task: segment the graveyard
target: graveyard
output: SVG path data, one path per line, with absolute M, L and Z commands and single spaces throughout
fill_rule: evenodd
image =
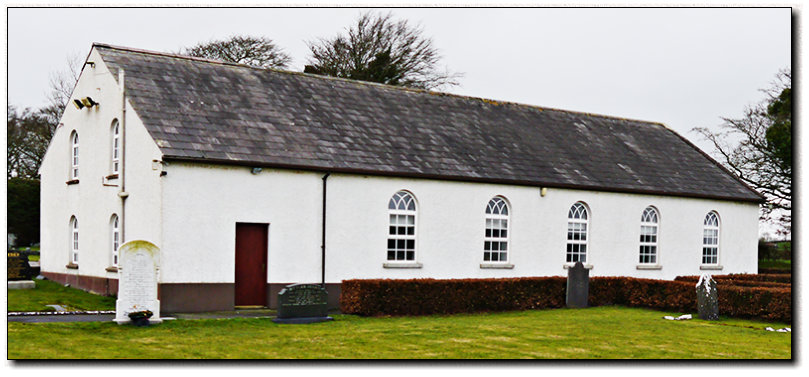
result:
M 43 310 L 46 302 L 59 302 L 70 308 L 88 310 L 116 310 L 115 321 L 40 323 L 8 322 L 8 358 L 13 360 L 38 359 L 434 359 L 792 359 L 792 333 L 765 330 L 791 327 L 790 322 L 734 318 L 722 314 L 716 295 L 719 287 L 728 285 L 728 278 L 697 278 L 695 310 L 658 310 L 597 303 L 593 296 L 605 296 L 604 282 L 614 285 L 619 280 L 590 279 L 580 263 L 571 269 L 567 279 L 560 277 L 512 281 L 492 279 L 499 284 L 531 284 L 555 287 L 563 305 L 532 310 L 496 310 L 470 313 L 397 315 L 350 315 L 351 305 L 344 305 L 343 311 L 325 311 L 325 298 L 318 285 L 293 285 L 278 294 L 282 304 L 278 311 L 264 311 L 254 318 L 195 319 L 160 312 L 155 296 L 154 265 L 149 252 L 152 245 L 133 243 L 122 248 L 124 283 L 115 303 L 113 298 L 98 296 L 49 281 L 36 280 L 36 289 L 10 291 L 8 311 Z M 133 314 L 154 309 L 155 318 L 145 317 L 147 326 L 135 327 Z M 354 281 L 346 291 L 361 292 L 377 285 L 372 281 Z M 422 286 L 439 285 L 442 297 L 453 284 L 445 281 L 415 281 Z M 694 281 L 659 283 L 684 287 L 694 293 Z M 487 284 L 486 279 L 463 283 L 468 290 L 474 284 Z M 354 308 L 370 308 L 373 303 L 360 301 Z M 422 288 L 423 300 L 430 301 L 429 290 Z M 387 281 L 405 285 L 414 281 Z M 732 285 L 748 281 L 736 278 Z
M 718 321 L 704 321 L 697 318 L 686 321 L 664 321 L 663 316 L 681 314 L 644 309 L 607 306 L 582 309 L 559 309 L 410 317 L 367 317 L 334 314 L 334 321 L 302 325 L 276 324 L 269 318 L 214 320 L 174 320 L 147 327 L 121 326 L 111 322 L 75 323 L 8 323 L 8 358 L 13 359 L 337 359 L 631 359 L 791 359 L 791 333 L 763 331 L 768 326 L 779 328 L 790 324 L 726 318 L 722 315 Z

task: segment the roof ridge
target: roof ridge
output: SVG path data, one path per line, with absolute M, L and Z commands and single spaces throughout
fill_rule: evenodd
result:
M 339 81 L 362 85 L 375 86 L 386 89 L 405 91 L 417 93 L 423 93 L 432 95 L 452 97 L 469 100 L 474 100 L 494 105 L 508 105 L 532 108 L 542 111 L 554 111 L 573 114 L 642 123 L 667 127 L 660 122 L 587 112 L 562 109 L 509 101 L 491 99 L 480 97 L 428 90 L 424 89 L 412 88 L 331 76 L 284 70 L 275 68 L 253 66 L 244 64 L 171 53 L 120 46 L 103 43 L 95 42 L 91 46 L 127 51 L 149 55 L 154 55 L 201 62 L 254 69 L 264 71 L 271 71 L 286 74 L 290 74 L 319 79 Z

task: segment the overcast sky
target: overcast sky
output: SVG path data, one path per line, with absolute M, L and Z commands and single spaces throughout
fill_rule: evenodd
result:
M 575 8 L 485 9 L 475 8 L 429 9 L 379 9 L 421 26 L 444 56 L 442 62 L 449 70 L 464 73 L 459 86 L 443 89 L 453 93 L 556 108 L 662 122 L 710 153 L 711 146 L 690 129 L 701 126 L 717 129 L 722 117 L 741 116 L 744 107 L 764 98 L 759 89 L 769 87 L 779 69 L 791 67 L 791 10 L 787 8 L 645 9 L 589 9 Z M 351 24 L 364 9 L 262 9 L 160 8 L 142 9 L 40 8 L 32 9 L 8 9 L 8 102 L 18 107 L 38 107 L 45 104 L 50 72 L 63 70 L 70 55 L 86 56 L 93 42 L 170 52 L 201 42 L 240 34 L 269 37 L 294 58 L 290 70 L 301 71 L 310 52 L 304 42 L 335 35 Z
M 422 26 L 444 57 L 443 64 L 453 71 L 462 72 L 461 85 L 444 90 L 454 93 L 542 106 L 662 122 L 706 149 L 708 145 L 690 130 L 697 126 L 716 127 L 720 116 L 739 116 L 745 106 L 763 98 L 758 90 L 768 86 L 779 69 L 791 67 L 791 9 L 408 9 L 389 10 L 396 16 Z M 362 9 L 58 9 L 41 8 L 35 9 L 8 9 L 8 102 L 19 107 L 37 107 L 45 104 L 49 73 L 65 68 L 68 55 L 86 56 L 93 41 L 157 51 L 175 51 L 198 42 L 241 34 L 269 37 L 294 58 L 289 68 L 301 71 L 309 54 L 305 41 L 334 35 L 353 22 Z

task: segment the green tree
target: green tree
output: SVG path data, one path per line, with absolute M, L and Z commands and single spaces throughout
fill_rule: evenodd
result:
M 431 39 L 423 36 L 423 30 L 419 27 L 413 27 L 405 20 L 394 21 L 391 14 L 374 14 L 369 12 L 361 15 L 353 26 L 347 29 L 345 35 L 341 34 L 329 39 L 322 38 L 314 42 L 307 42 L 311 52 L 305 72 L 414 88 L 431 89 L 449 85 L 457 85 L 456 79 L 462 75 L 446 71 L 436 69 L 441 58 Z
M 291 60 L 291 57 L 284 52 L 269 38 L 236 35 L 224 40 L 216 40 L 198 44 L 192 47 L 183 49 L 179 54 L 229 62 L 267 68 L 285 68 Z
M 40 184 L 39 180 L 24 178 L 12 178 L 7 180 L 7 196 L 8 203 L 7 211 L 8 227 L 7 232 L 17 235 L 16 244 L 22 246 L 28 246 L 39 242 L 40 234 L 40 208 L 39 204 L 40 196 Z
M 57 125 L 58 119 L 54 120 L 53 115 L 47 112 L 50 106 L 37 111 L 33 111 L 27 108 L 19 112 L 15 107 L 7 104 L 7 178 L 17 177 L 26 178 L 33 178 L 37 177 L 40 165 Z
M 745 109 L 742 118 L 724 118 L 719 132 L 713 132 L 706 128 L 700 127 L 694 129 L 713 144 L 721 163 L 736 174 L 741 180 L 767 197 L 767 203 L 762 209 L 762 219 L 774 221 L 781 226 L 781 233 L 786 234 L 791 232 L 792 174 L 792 115 L 791 70 L 787 69 L 778 73 L 776 80 L 770 88 L 762 90 L 767 94 L 767 98 L 759 103 Z

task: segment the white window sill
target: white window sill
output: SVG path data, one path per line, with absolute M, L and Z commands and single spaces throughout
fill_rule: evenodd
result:
M 564 270 L 565 269 L 569 269 L 571 268 L 576 264 L 572 263 L 567 263 L 563 265 Z M 590 270 L 588 269 L 593 269 L 593 265 L 589 264 L 583 264 L 584 268 Z
M 660 265 L 648 265 L 640 264 L 636 266 L 637 271 L 638 270 L 662 270 L 662 266 Z
M 400 263 L 392 262 L 390 263 L 383 263 L 383 268 L 398 269 L 418 269 L 423 267 L 422 263 L 410 262 L 405 263 L 399 262 Z
M 700 268 L 700 270 L 723 270 L 723 266 L 719 265 L 701 265 Z
M 513 264 L 505 263 L 481 263 L 480 266 L 481 269 L 513 269 L 514 265 Z

